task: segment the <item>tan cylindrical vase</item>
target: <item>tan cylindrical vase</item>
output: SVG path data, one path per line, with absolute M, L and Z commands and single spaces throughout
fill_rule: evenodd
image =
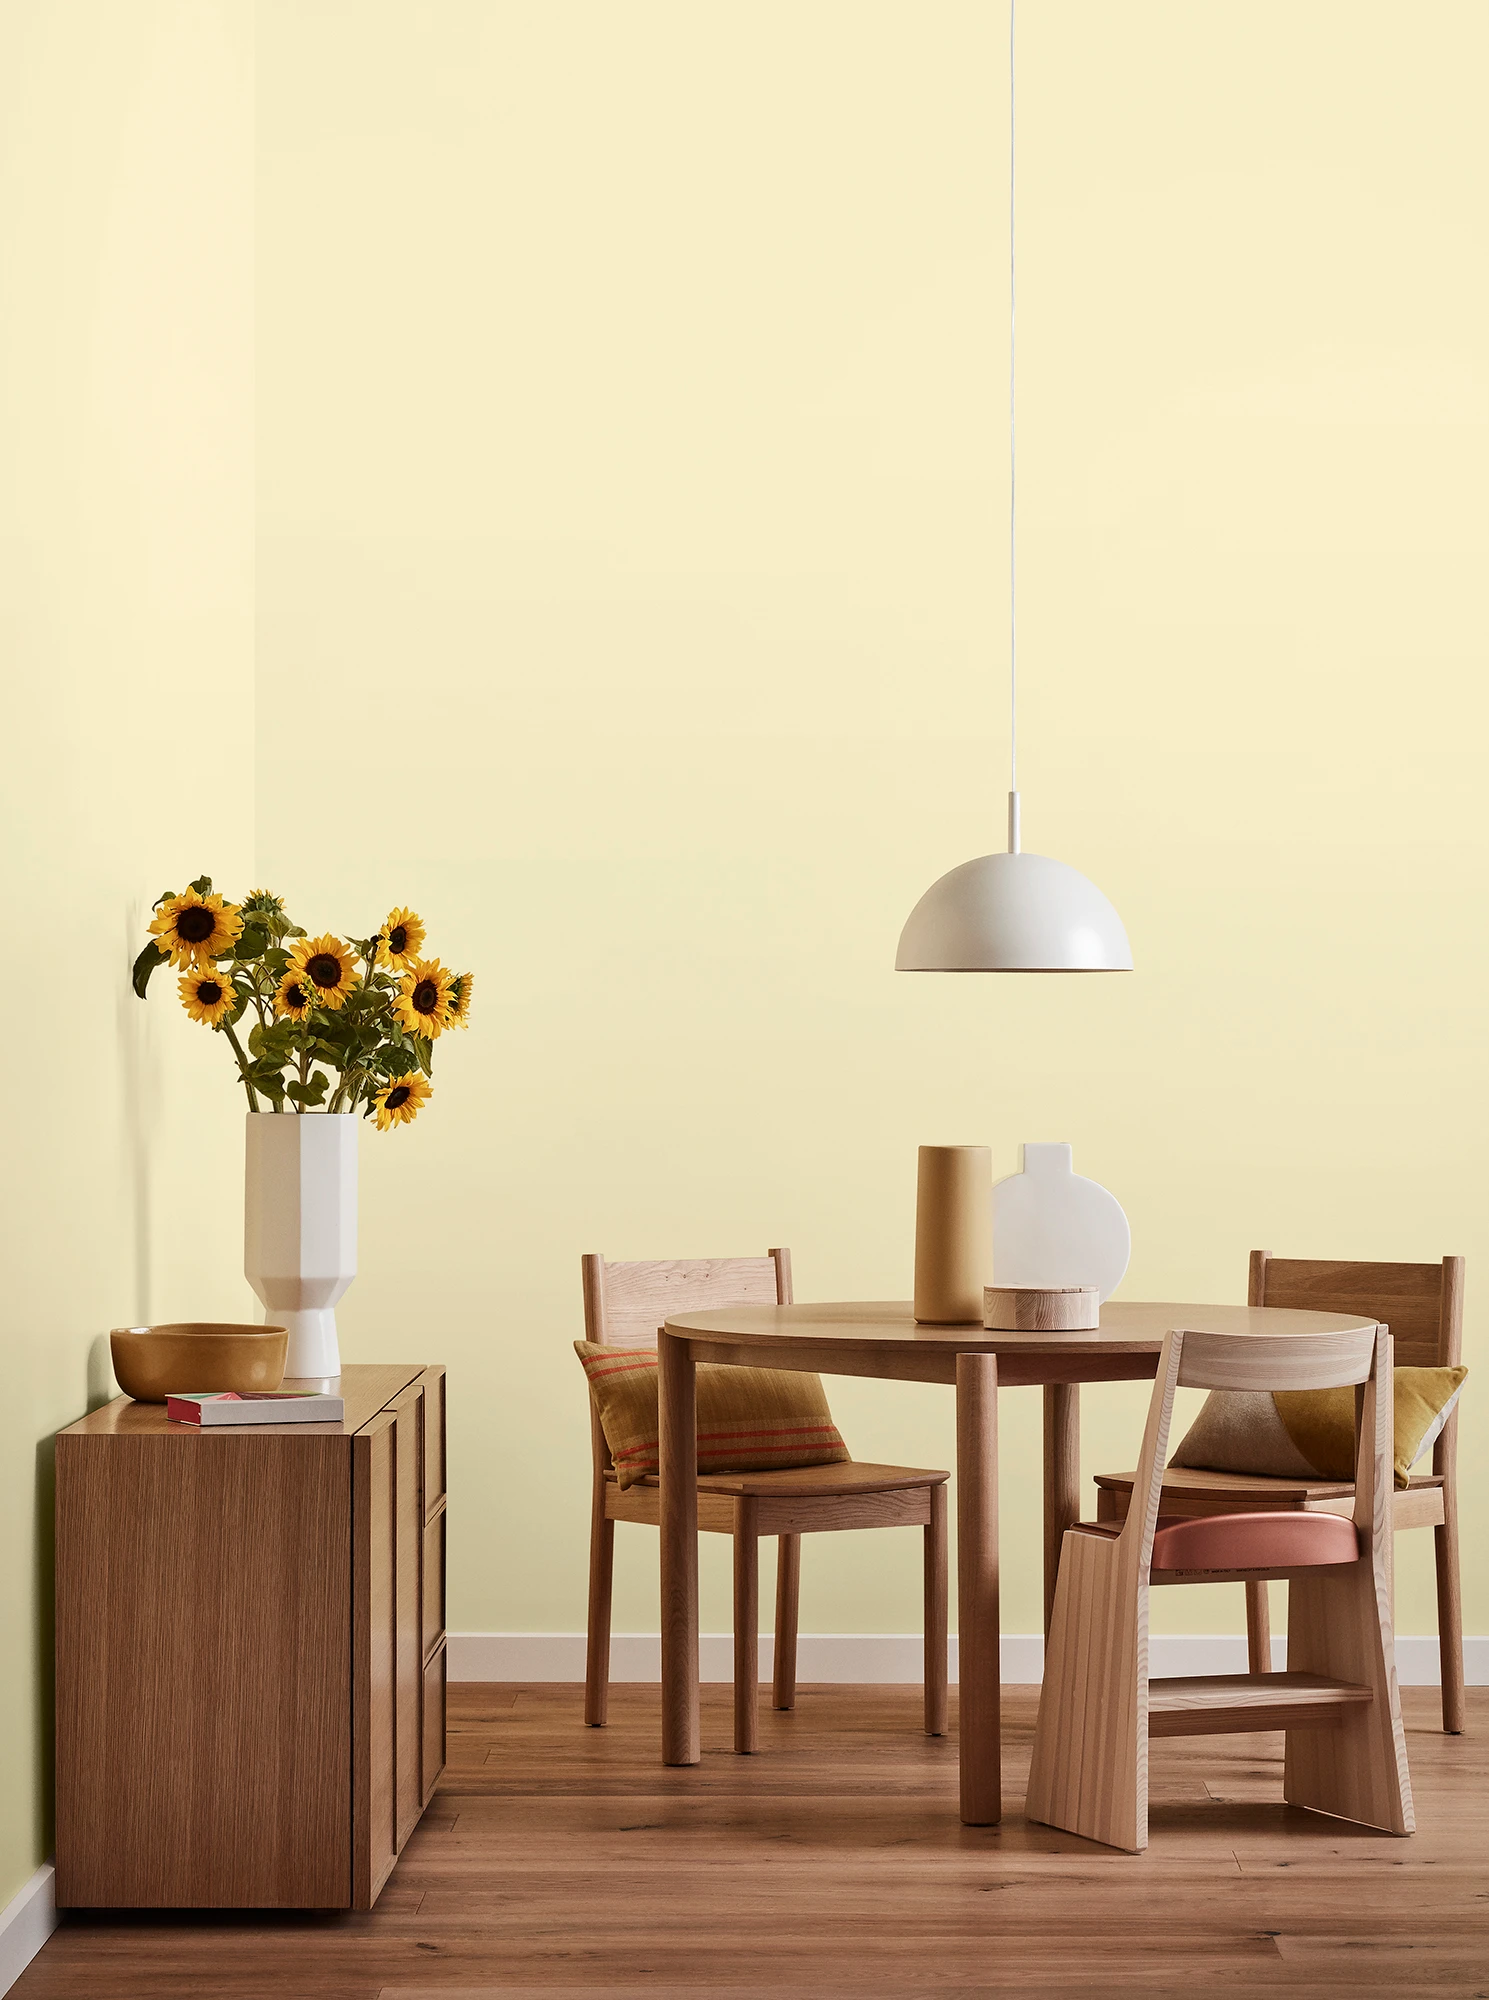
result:
M 925 1324 L 983 1324 L 983 1295 L 992 1275 L 991 1150 L 987 1145 L 920 1146 L 919 1150 L 914 1300 L 915 1321 Z

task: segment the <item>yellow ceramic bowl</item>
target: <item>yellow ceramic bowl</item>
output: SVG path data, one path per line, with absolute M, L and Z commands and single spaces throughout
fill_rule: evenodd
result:
M 221 1323 L 176 1323 L 154 1326 L 113 1329 L 110 1335 L 113 1369 L 122 1391 L 137 1401 L 164 1402 L 172 1392 L 277 1391 L 284 1377 L 288 1335 L 284 1327 Z

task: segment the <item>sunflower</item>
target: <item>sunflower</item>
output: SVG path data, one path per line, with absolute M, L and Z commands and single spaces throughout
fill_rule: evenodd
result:
M 411 968 L 424 944 L 426 933 L 424 924 L 417 914 L 405 908 L 399 908 L 390 912 L 381 929 L 377 962 L 401 972 Z
M 451 1020 L 451 999 L 455 978 L 437 960 L 419 962 L 404 974 L 392 1011 L 394 1016 L 406 1033 L 431 1040 L 438 1037 Z
M 316 999 L 315 991 L 303 976 L 291 971 L 285 974 L 276 991 L 273 1004 L 276 1015 L 298 1022 L 305 1022 Z
M 356 984 L 355 960 L 341 940 L 329 934 L 316 938 L 301 938 L 293 947 L 288 974 L 302 978 L 312 990 L 315 1003 L 332 1011 L 339 1010 Z
M 228 977 L 209 967 L 194 969 L 178 981 L 182 1003 L 191 1018 L 215 1029 L 230 1015 L 236 1002 L 236 995 Z
M 226 952 L 237 939 L 243 926 L 238 908 L 217 894 L 202 895 L 190 889 L 166 900 L 148 927 L 160 951 L 165 953 L 170 963 L 179 969 L 207 963 Z
M 373 1102 L 376 1109 L 376 1126 L 379 1131 L 385 1131 L 397 1124 L 411 1122 L 422 1104 L 431 1094 L 430 1082 L 416 1070 L 406 1076 L 393 1078 L 374 1095 Z
M 465 973 L 455 976 L 451 990 L 448 1025 L 468 1029 L 473 982 L 473 974 Z

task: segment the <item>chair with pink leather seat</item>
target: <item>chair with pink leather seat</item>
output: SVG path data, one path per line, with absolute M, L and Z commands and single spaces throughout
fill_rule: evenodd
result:
M 1131 1852 L 1147 1847 L 1147 1746 L 1151 1737 L 1285 1729 L 1284 1794 L 1289 1803 L 1403 1835 L 1415 1830 L 1391 1629 L 1392 1344 L 1384 1326 L 1297 1338 L 1173 1331 L 1165 1340 L 1126 1520 L 1075 1525 L 1063 1537 L 1026 1806 L 1028 1817 Z M 1326 1388 L 1356 1384 L 1353 1516 L 1282 1511 L 1191 1516 L 1160 1523 L 1159 1508 L 1174 1393 L 1178 1386 L 1253 1390 Z M 1286 1672 L 1154 1679 L 1147 1672 L 1149 1591 L 1155 1585 L 1283 1580 L 1290 1586 Z
M 1248 1304 L 1367 1315 L 1390 1327 L 1396 1367 L 1446 1368 L 1461 1362 L 1465 1260 L 1451 1255 L 1429 1264 L 1279 1258 L 1264 1250 L 1251 1251 Z M 1442 1727 L 1452 1734 L 1464 1730 L 1464 1665 L 1456 1471 L 1458 1415 L 1454 1408 L 1435 1440 L 1429 1472 L 1412 1471 L 1406 1488 L 1395 1493 L 1392 1509 L 1393 1531 L 1430 1527 L 1434 1535 L 1440 1654 Z M 1347 1481 L 1217 1471 L 1170 1465 L 1165 1473 L 1161 1513 L 1209 1515 L 1228 1509 L 1352 1514 L 1354 1495 Z M 1254 1583 L 1245 1589 L 1250 1664 L 1263 1672 L 1271 1661 L 1269 1608 L 1265 1583 Z M 1133 1475 L 1096 1473 L 1098 1520 L 1121 1521 L 1127 1509 Z

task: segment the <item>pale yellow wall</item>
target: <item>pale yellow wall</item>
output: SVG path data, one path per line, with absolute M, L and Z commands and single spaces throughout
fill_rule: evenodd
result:
M 477 1030 L 441 1052 L 437 1103 L 413 1131 L 364 1143 L 363 1271 L 342 1313 L 348 1358 L 427 1354 L 453 1366 L 452 1624 L 466 1630 L 577 1630 L 582 1617 L 584 1447 L 575 1259 L 794 1245 L 803 1296 L 905 1293 L 917 1141 L 1065 1136 L 1129 1206 L 1137 1242 L 1129 1295 L 1238 1297 L 1246 1248 L 1481 1259 L 1485 834 L 1471 792 L 1484 741 L 1485 151 L 1476 101 L 1487 23 L 1467 0 L 1411 17 L 1381 6 L 1024 5 L 1022 29 L 1024 779 L 1029 843 L 1089 869 L 1127 917 L 1141 969 L 1130 981 L 939 981 L 889 972 L 899 922 L 936 872 L 997 841 L 1003 783 L 1003 22 L 982 4 L 695 5 L 264 0 L 258 10 L 259 405 L 254 427 L 253 17 L 223 0 L 72 3 L 0 11 L 0 562 L 14 970 L 7 991 L 7 1393 L 0 1411 L 0 1903 L 44 1854 L 47 1437 L 110 1384 L 99 1336 L 118 1319 L 239 1312 L 239 1111 L 217 1048 L 175 1014 L 167 987 L 142 1010 L 123 981 L 153 894 L 203 866 L 239 890 L 266 875 L 317 922 L 357 931 L 406 898 L 480 980 Z M 840 1538 L 808 1554 L 809 1628 L 907 1630 L 917 1621 L 914 1537 Z M 935 1390 L 841 1383 L 833 1400 L 859 1455 L 947 1460 L 949 1399 Z M 1005 1402 L 1007 1628 L 1037 1624 L 1036 1401 Z M 1126 1459 L 1142 1391 L 1087 1392 L 1088 1464 Z M 620 1628 L 655 1625 L 654 1547 L 637 1533 L 622 1556 Z M 1403 1546 L 1402 1625 L 1430 1629 L 1426 1547 Z M 1465 1484 L 1471 1526 L 1487 1512 L 1473 1400 Z M 1236 1606 L 1188 1599 L 1168 1620 L 1234 1629 Z M 704 1622 L 728 1620 L 716 1548 L 709 1551 Z M 1469 1566 L 1469 1629 L 1487 1629 L 1482 1565 Z
M 50 1434 L 112 1390 L 104 1336 L 110 1324 L 182 1315 L 246 1317 L 240 1250 L 241 1122 L 219 1048 L 175 1010 L 173 985 L 141 1008 L 126 981 L 154 895 L 203 868 L 241 881 L 252 865 L 252 50 L 240 9 L 220 0 L 129 0 L 128 6 L 8 0 L 0 10 L 0 652 L 4 733 L 3 834 L 10 941 L 0 1003 L 5 1064 L 3 1388 L 0 1427 L 0 1908 L 49 1850 Z
M 1091 872 L 1126 917 L 1140 969 L 1129 979 L 911 979 L 889 970 L 901 920 L 939 871 L 1000 841 L 1005 765 L 1005 12 L 985 4 L 789 0 L 753 5 L 265 0 L 259 15 L 259 864 L 309 921 L 365 930 L 396 899 L 425 912 L 437 950 L 478 974 L 477 1026 L 440 1053 L 435 1102 L 414 1131 L 364 1143 L 363 1270 L 341 1316 L 348 1355 L 446 1359 L 454 1388 L 451 1625 L 471 1631 L 580 1628 L 586 1501 L 577 1259 L 793 1247 L 803 1297 L 907 1295 L 917 1141 L 1067 1138 L 1132 1216 L 1131 1297 L 1242 1298 L 1247 1252 L 1470 1259 L 1470 1357 L 1478 1350 L 1486 1257 L 1483 1128 L 1486 307 L 1485 11 L 1471 0 L 1416 11 L 1344 0 L 1247 6 L 1030 0 L 1021 13 L 1024 776 L 1026 842 Z M 827 1540 L 807 1552 L 807 1629 L 914 1629 L 918 1548 L 911 1534 Z M 938 1390 L 840 1382 L 832 1400 L 858 1455 L 947 1463 L 951 1400 Z M 1038 1626 L 1037 1399 L 1005 1401 L 1005 1629 Z M 1144 1390 L 1087 1391 L 1087 1469 L 1129 1461 Z M 623 1535 L 618 1628 L 655 1629 L 655 1543 Z M 1402 1549 L 1403 1629 L 1432 1629 L 1429 1538 Z M 1238 1630 L 1234 1592 L 1161 1606 L 1168 1624 Z M 1468 1522 L 1487 1530 L 1480 1404 L 1469 1394 Z M 706 1558 L 704 1626 L 728 1624 L 722 1545 Z M 1483 1565 L 1470 1566 L 1468 1629 L 1489 1630 Z

